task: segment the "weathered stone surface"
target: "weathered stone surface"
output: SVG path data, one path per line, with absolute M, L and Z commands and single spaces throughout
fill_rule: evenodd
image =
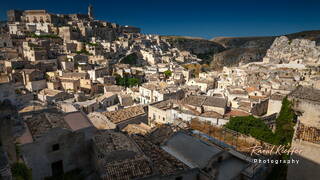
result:
M 295 39 L 291 40 L 286 37 L 286 36 L 282 36 L 275 39 L 275 40 L 268 51 L 263 61 L 267 63 L 280 63 L 278 64 L 284 63 L 305 64 L 319 63 L 320 57 L 320 46 L 316 46 L 316 42 L 306 39 Z

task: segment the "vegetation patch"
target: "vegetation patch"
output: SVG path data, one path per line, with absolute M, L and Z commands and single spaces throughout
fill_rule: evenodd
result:
M 32 173 L 31 169 L 30 169 L 23 163 L 16 163 L 12 164 L 11 168 L 12 174 L 14 178 L 14 179 L 21 180 L 32 180 Z
M 125 64 L 134 65 L 138 64 L 138 57 L 136 53 L 133 53 L 123 58 L 120 62 L 120 63 Z
M 77 54 L 81 54 L 90 55 L 94 55 L 90 53 L 85 49 L 80 50 L 82 51 L 76 51 Z
M 59 35 L 53 34 L 48 34 L 42 35 L 38 35 L 34 33 L 33 32 L 30 36 L 33 38 L 47 38 L 58 39 L 62 37 L 57 36 Z
M 295 122 L 294 124 L 295 115 L 292 109 L 292 105 L 290 101 L 285 97 L 282 102 L 282 106 L 279 115 L 276 120 L 276 130 L 274 134 L 261 119 L 252 116 L 240 117 L 232 117 L 229 122 L 224 126 L 227 128 L 248 135 L 271 144 L 278 145 L 290 145 L 293 137 Z
M 165 73 L 163 74 L 167 77 L 166 78 L 170 77 L 172 75 L 172 71 L 168 70 L 167 70 L 163 72 Z
M 118 75 L 117 77 L 116 75 L 116 84 L 122 86 L 127 87 L 131 87 L 139 85 L 141 85 L 141 81 L 137 78 L 124 77 L 122 77 Z
M 98 46 L 98 44 L 96 43 L 87 42 L 86 44 L 88 44 L 90 46 Z
M 261 119 L 257 118 L 256 118 L 251 115 L 252 116 L 238 117 L 232 117 L 228 123 L 226 124 L 226 128 L 231 129 L 235 131 L 239 132 L 243 134 L 249 135 L 263 141 L 273 144 L 274 142 L 275 136 L 274 134 Z
M 286 145 L 290 147 L 294 132 L 295 119 L 295 115 L 292 109 L 292 103 L 285 97 L 282 102 L 282 106 L 279 115 L 276 120 L 276 129 L 274 133 L 267 127 L 261 119 L 255 118 L 252 116 L 231 118 L 229 122 L 226 124 L 226 128 L 228 128 L 251 136 L 263 141 L 276 145 Z M 266 179 L 274 180 L 272 179 L 286 180 L 287 172 L 287 164 L 280 164 L 273 168 L 271 172 Z M 284 154 L 279 156 L 279 160 L 287 160 L 290 158 L 288 154 Z

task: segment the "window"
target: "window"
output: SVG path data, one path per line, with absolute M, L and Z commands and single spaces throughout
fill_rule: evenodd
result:
M 58 144 L 54 144 L 52 147 L 52 151 L 58 151 L 60 149 L 60 145 Z

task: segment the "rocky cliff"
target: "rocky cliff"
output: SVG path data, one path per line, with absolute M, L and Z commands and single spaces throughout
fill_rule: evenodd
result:
M 213 55 L 210 65 L 213 69 L 220 69 L 224 66 L 231 66 L 236 65 L 240 63 L 246 63 L 253 62 L 262 61 L 262 59 L 265 55 L 266 54 L 266 50 L 267 49 L 263 48 L 251 47 L 253 48 L 234 48 L 228 49 L 222 52 Z
M 220 69 L 224 66 L 229 66 L 238 65 L 240 62 L 243 63 L 262 61 L 262 59 L 265 55 L 268 48 L 269 48 L 276 37 L 269 37 L 220 37 L 212 39 L 211 41 L 218 43 L 224 46 L 226 49 L 225 51 L 215 54 L 212 58 L 210 64 L 212 68 L 216 69 Z
M 204 62 L 210 64 L 211 67 L 215 69 L 220 69 L 224 66 L 232 66 L 237 65 L 241 62 L 242 63 L 255 62 L 262 61 L 264 56 L 266 56 L 268 50 L 271 46 L 276 38 L 280 37 L 278 36 L 249 37 L 219 37 L 209 40 L 202 39 L 198 38 L 184 37 L 174 36 L 165 36 L 166 40 L 173 46 L 181 50 L 186 50 L 198 56 L 198 58 L 204 59 Z M 316 46 L 320 41 L 320 31 L 314 30 L 316 31 L 306 31 L 284 35 L 288 38 L 288 42 L 293 42 L 293 39 L 305 39 L 315 41 Z
M 306 64 L 310 64 L 319 63 L 320 61 L 320 46 L 316 46 L 316 41 L 314 41 L 307 39 L 294 39 L 292 40 L 285 36 L 282 36 L 275 39 L 275 40 L 268 51 L 267 51 L 266 55 L 263 60 L 264 62 L 281 63 L 285 63 Z

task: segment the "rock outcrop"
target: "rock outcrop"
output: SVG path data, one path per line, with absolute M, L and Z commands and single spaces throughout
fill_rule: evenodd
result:
M 316 46 L 316 42 L 308 39 L 294 39 L 292 40 L 285 36 L 281 36 L 281 37 L 276 38 L 272 45 L 271 46 L 268 50 L 265 57 L 264 57 L 263 61 L 267 63 L 275 63 L 280 64 L 284 63 L 303 64 L 312 64 L 319 63 L 320 61 L 320 46 Z
M 218 53 L 213 56 L 210 64 L 213 69 L 220 69 L 224 66 L 232 66 L 237 65 L 240 63 L 258 62 L 262 60 L 266 53 L 268 49 L 272 44 L 276 37 L 272 36 L 265 36 L 261 37 L 218 37 L 210 40 L 223 45 L 226 49 L 225 51 Z
M 240 63 L 245 63 L 262 61 L 263 57 L 265 56 L 266 50 L 265 48 L 232 48 L 216 54 L 213 57 L 211 62 L 210 65 L 213 69 L 220 69 L 225 66 L 230 66 L 237 65 Z
M 278 36 L 247 37 L 219 37 L 209 40 L 197 38 L 173 36 L 163 36 L 160 38 L 165 38 L 172 46 L 182 50 L 188 51 L 195 55 L 199 58 L 204 60 L 203 63 L 208 63 L 213 69 L 220 69 L 224 66 L 235 66 L 241 63 L 257 62 L 262 61 L 264 57 L 271 57 L 273 62 L 277 58 L 276 52 L 272 56 L 272 51 L 267 55 L 268 48 L 278 48 L 283 49 L 278 45 L 273 44 L 276 38 L 278 42 Z M 306 60 L 309 63 L 314 62 L 317 55 L 317 50 L 310 50 L 320 42 L 320 31 L 305 31 L 286 35 L 287 39 L 281 46 L 291 43 L 293 43 L 292 46 L 288 46 L 288 48 L 294 46 L 310 46 L 308 50 L 296 51 L 301 55 L 307 55 Z M 290 57 L 289 60 L 299 59 L 299 55 L 296 57 Z M 283 56 L 288 49 L 284 48 Z M 282 61 L 278 60 L 278 64 Z M 299 39 L 302 40 L 300 43 Z

